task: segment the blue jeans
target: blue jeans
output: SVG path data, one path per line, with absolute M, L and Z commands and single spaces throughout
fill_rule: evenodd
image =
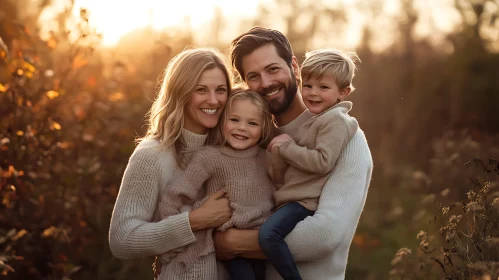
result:
M 261 227 L 259 231 L 258 239 L 260 247 L 280 275 L 286 280 L 302 279 L 300 275 L 293 257 L 284 239 L 294 228 L 297 223 L 309 216 L 313 215 L 314 211 L 309 210 L 297 202 L 292 202 L 283 206 L 273 213 Z
M 240 257 L 237 257 L 230 260 L 224 262 L 225 267 L 228 271 L 230 280 L 261 280 L 259 279 L 265 280 L 265 260 L 253 259 L 244 258 Z

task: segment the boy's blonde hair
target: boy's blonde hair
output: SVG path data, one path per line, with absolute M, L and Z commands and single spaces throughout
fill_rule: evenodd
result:
M 218 50 L 209 48 L 186 49 L 171 59 L 164 72 L 163 80 L 157 96 L 148 114 L 148 131 L 143 139 L 148 138 L 159 140 L 163 148 L 173 148 L 175 158 L 178 165 L 182 167 L 182 155 L 181 151 L 184 144 L 181 135 L 181 130 L 184 126 L 185 112 L 185 107 L 195 89 L 197 83 L 204 71 L 217 68 L 222 70 L 226 77 L 228 91 L 230 93 L 232 77 L 229 71 L 223 56 Z
M 353 78 L 357 69 L 357 65 L 360 61 L 360 60 L 356 53 L 352 52 L 344 53 L 335 49 L 320 49 L 312 51 L 306 53 L 304 62 L 302 63 L 301 72 L 302 80 L 307 79 L 321 79 L 326 75 L 330 75 L 334 77 L 337 86 L 339 90 L 349 87 L 351 88 L 351 93 L 355 89 L 352 84 Z
M 224 126 L 229 118 L 229 114 L 232 108 L 234 101 L 239 100 L 249 100 L 256 106 L 259 108 L 263 120 L 262 127 L 262 133 L 261 138 L 258 143 L 262 148 L 266 148 L 267 146 L 276 134 L 276 126 L 274 117 L 270 112 L 267 104 L 257 92 L 247 89 L 244 85 L 239 85 L 234 87 L 226 103 L 226 105 L 219 122 L 216 128 L 212 130 L 209 141 L 211 145 L 219 146 L 223 146 L 226 142 L 223 132 Z

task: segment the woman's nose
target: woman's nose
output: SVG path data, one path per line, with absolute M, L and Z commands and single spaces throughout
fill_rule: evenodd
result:
M 211 105 L 218 105 L 219 101 L 215 92 L 210 92 L 208 98 L 207 103 Z

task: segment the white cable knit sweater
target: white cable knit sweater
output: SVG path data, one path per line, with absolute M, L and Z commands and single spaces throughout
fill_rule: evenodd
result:
M 344 280 L 349 249 L 362 211 L 365 203 L 373 167 L 372 157 L 363 131 L 359 128 L 341 153 L 332 172 L 323 189 L 319 201 L 318 208 L 315 214 L 298 223 L 294 229 L 285 239 L 294 257 L 303 280 Z M 291 123 L 280 128 L 281 132 L 293 136 L 300 126 L 314 115 L 307 110 Z M 267 280 L 277 280 L 282 279 L 272 266 L 267 265 Z

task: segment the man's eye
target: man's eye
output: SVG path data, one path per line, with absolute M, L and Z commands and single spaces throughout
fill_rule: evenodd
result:
M 257 76 L 255 75 L 250 75 L 249 77 L 248 75 L 248 80 L 255 80 Z

